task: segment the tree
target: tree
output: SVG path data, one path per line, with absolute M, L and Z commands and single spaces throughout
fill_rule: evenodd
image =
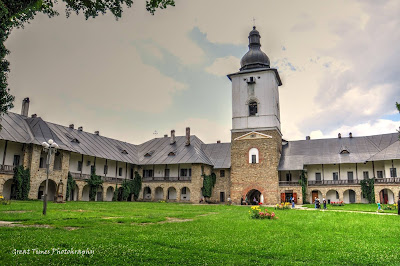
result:
M 210 198 L 211 198 L 212 194 L 212 190 L 215 185 L 216 181 L 216 177 L 215 173 L 210 174 L 212 175 L 203 175 L 203 182 L 202 193 L 205 199 Z
M 105 14 L 110 11 L 117 19 L 121 17 L 123 10 L 123 6 L 131 7 L 134 0 L 44 0 L 0 0 L 0 89 L 0 123 L 1 121 L 1 116 L 8 112 L 13 106 L 14 97 L 9 92 L 7 80 L 9 71 L 9 63 L 5 58 L 9 53 L 4 44 L 13 28 L 23 27 L 24 23 L 29 22 L 38 13 L 43 13 L 51 17 L 55 16 L 59 14 L 53 7 L 58 2 L 64 2 L 66 6 L 66 16 L 68 17 L 73 12 L 77 14 L 82 12 L 86 19 L 97 17 L 100 14 Z M 147 11 L 154 15 L 156 9 L 164 9 L 175 4 L 174 0 L 150 0 L 145 2 Z
M 96 175 L 96 170 L 94 166 L 93 166 L 91 170 L 91 175 L 89 179 L 85 179 L 88 184 L 90 189 L 89 192 L 89 200 L 91 201 L 95 201 L 96 196 L 98 189 L 102 184 L 103 182 L 100 176 Z
M 397 101 L 396 104 L 397 109 L 399 112 L 400 114 L 400 105 Z

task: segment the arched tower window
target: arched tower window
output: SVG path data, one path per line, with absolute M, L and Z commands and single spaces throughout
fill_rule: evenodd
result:
M 249 163 L 254 164 L 252 163 L 256 164 L 254 163 L 259 163 L 259 152 L 257 148 L 252 148 L 251 150 L 250 148 L 249 155 Z
M 254 116 L 258 113 L 257 108 L 257 102 L 253 101 L 249 103 L 249 116 Z

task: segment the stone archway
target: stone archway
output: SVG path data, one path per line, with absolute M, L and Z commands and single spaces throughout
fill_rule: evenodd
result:
M 330 190 L 326 193 L 326 199 L 328 204 L 332 202 L 338 202 L 339 200 L 339 194 L 337 190 L 332 189 Z
M 164 192 L 162 187 L 157 187 L 155 190 L 155 200 L 164 200 Z
M 169 187 L 168 190 L 168 195 L 167 193 L 168 197 L 167 196 L 168 200 L 176 200 L 177 198 L 177 192 L 175 188 L 173 187 Z
M 15 197 L 15 188 L 14 181 L 13 179 L 9 179 L 4 183 L 3 187 L 3 191 L 2 194 L 4 198 L 4 199 L 8 200 L 16 198 Z
M 190 201 L 190 189 L 187 187 L 183 187 L 181 190 L 181 201 Z
M 322 201 L 323 197 L 323 195 L 321 191 L 319 190 L 312 190 L 311 193 L 311 201 L 309 202 L 315 203 L 315 198 L 316 198 L 320 199 L 320 203 Z
M 50 201 L 54 201 L 55 199 L 57 184 L 53 180 L 49 179 L 48 182 L 48 189 L 47 200 Z M 40 185 L 38 191 L 38 199 L 42 199 L 42 194 L 43 196 L 45 192 L 46 180 L 44 180 Z
M 395 203 L 395 199 L 394 194 L 392 191 L 393 190 L 388 189 L 384 188 L 386 189 L 382 189 L 379 193 L 379 197 L 381 205 L 382 204 L 393 204 Z
M 104 200 L 108 201 L 112 201 L 114 196 L 114 187 L 110 186 L 109 186 L 106 191 L 106 199 Z
M 82 193 L 82 201 L 89 201 L 90 199 L 89 197 L 90 187 L 89 185 L 85 185 L 83 188 Z
M 146 186 L 143 190 L 143 199 L 146 200 L 151 200 L 151 188 L 147 186 L 147 188 Z
M 95 201 L 103 201 L 103 187 L 101 186 L 100 185 L 97 189 L 95 199 Z
M 348 204 L 349 203 L 356 203 L 356 192 L 352 189 L 346 189 L 348 190 L 344 191 L 343 196 L 343 202 Z
M 79 192 L 79 188 L 78 185 L 74 185 L 76 186 L 70 190 L 70 192 L 69 196 L 68 201 L 77 201 L 78 199 Z
M 246 199 L 249 204 L 252 205 L 258 205 L 260 202 L 263 203 L 263 196 L 261 192 L 259 190 L 255 189 L 251 189 L 246 195 Z

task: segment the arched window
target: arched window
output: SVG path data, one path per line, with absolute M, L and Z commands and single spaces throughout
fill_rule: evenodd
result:
M 253 101 L 249 103 L 249 116 L 254 116 L 258 113 L 257 108 L 257 102 Z
M 249 163 L 254 164 L 252 163 L 256 164 L 254 163 L 259 163 L 259 152 L 257 148 L 252 148 L 251 150 L 250 148 L 249 155 Z

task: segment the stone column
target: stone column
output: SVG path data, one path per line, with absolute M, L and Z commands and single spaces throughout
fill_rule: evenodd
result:
M 361 191 L 355 190 L 356 194 L 356 203 L 361 203 L 362 200 Z
M 177 187 L 179 188 L 176 188 L 177 192 L 176 190 L 177 196 L 176 201 L 179 202 L 181 201 L 181 188 Z

